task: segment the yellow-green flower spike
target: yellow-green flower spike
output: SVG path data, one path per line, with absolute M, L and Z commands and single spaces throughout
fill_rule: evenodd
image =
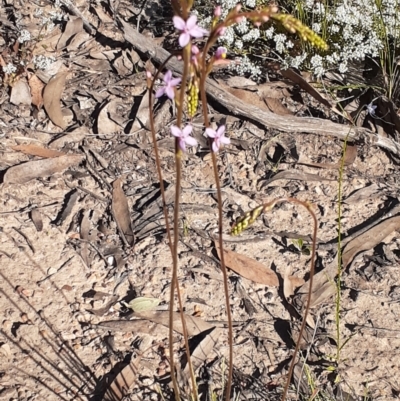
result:
M 248 212 L 243 216 L 239 218 L 233 226 L 231 230 L 231 235 L 235 236 L 239 234 L 243 231 L 257 219 L 261 214 L 263 212 L 264 206 L 262 205 Z
M 199 97 L 199 90 L 198 85 L 194 82 L 190 82 L 189 85 L 187 99 L 187 111 L 188 115 L 190 118 L 194 117 L 198 107 Z
M 328 50 L 329 47 L 325 41 L 317 34 L 315 32 L 293 16 L 286 14 L 275 14 L 270 16 L 273 19 L 280 22 L 289 32 L 293 33 L 297 33 L 304 41 L 308 41 L 310 43 L 314 46 L 323 50 Z

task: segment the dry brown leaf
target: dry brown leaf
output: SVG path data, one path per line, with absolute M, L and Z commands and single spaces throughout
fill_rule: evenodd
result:
M 371 249 L 380 243 L 390 234 L 394 231 L 400 229 L 400 216 L 396 216 L 388 219 L 374 226 L 369 230 L 354 239 L 348 243 L 343 252 L 342 257 L 343 269 L 347 268 L 357 254 L 360 252 Z
M 43 227 L 43 223 L 41 215 L 40 210 L 36 208 L 33 208 L 31 211 L 30 216 L 34 224 L 37 231 L 40 232 L 42 231 Z
M 121 131 L 121 126 L 112 120 L 109 116 L 109 108 L 111 111 L 116 100 L 112 100 L 106 104 L 101 110 L 98 115 L 97 124 L 97 131 L 100 136 L 107 136 L 115 134 L 117 132 Z
M 86 210 L 83 215 L 82 222 L 81 220 L 80 235 L 81 239 L 83 240 L 81 244 L 81 255 L 84 262 L 87 267 L 90 267 L 88 244 L 90 228 L 90 220 L 89 218 L 90 214 L 90 210 Z
M 194 372 L 196 372 L 203 364 L 209 356 L 209 355 L 216 347 L 218 340 L 221 335 L 223 329 L 217 328 L 212 328 L 198 344 L 195 349 L 191 355 L 191 359 Z M 190 379 L 190 373 L 189 364 L 187 363 L 182 373 L 182 377 L 187 384 Z
M 56 49 L 58 50 L 62 49 L 66 46 L 68 41 L 75 35 L 83 30 L 83 23 L 82 18 L 77 17 L 73 17 L 71 16 L 65 27 L 65 29 L 58 42 L 57 45 Z
M 66 124 L 63 118 L 63 116 L 60 103 L 63 90 L 64 90 L 65 83 L 68 72 L 63 71 L 56 74 L 49 82 L 44 89 L 43 96 L 43 101 L 44 107 L 49 117 L 53 123 L 63 129 L 66 129 Z
M 103 401 L 120 401 L 126 396 L 128 392 L 135 382 L 137 377 L 138 372 L 138 368 L 141 360 L 141 356 L 137 356 L 136 358 L 132 358 L 129 365 L 125 366 L 121 371 L 115 378 L 106 392 L 103 398 Z
M 347 144 L 345 153 L 344 158 L 344 166 L 349 166 L 353 164 L 357 156 L 357 153 L 358 149 L 357 145 L 349 144 Z M 317 163 L 305 161 L 303 162 L 302 158 L 300 157 L 298 164 L 308 165 L 309 166 L 327 169 L 337 169 L 341 168 L 341 160 L 340 160 L 336 163 Z
M 32 99 L 29 86 L 25 79 L 20 79 L 12 86 L 10 98 L 10 103 L 11 103 L 15 105 L 21 105 L 19 104 L 29 105 L 32 103 Z
M 288 265 L 285 271 L 283 282 L 283 290 L 285 298 L 288 299 L 292 296 L 293 296 L 297 287 L 301 287 L 305 282 L 302 278 L 294 276 L 291 275 L 292 269 Z
M 44 84 L 36 75 L 31 75 L 31 76 L 28 81 L 30 88 L 32 100 L 31 103 L 39 109 L 43 106 L 43 89 L 45 85 Z
M 312 86 L 301 76 L 294 71 L 295 70 L 288 68 L 290 69 L 282 70 L 280 72 L 284 78 L 290 79 L 293 82 L 298 85 L 312 96 L 318 101 L 323 104 L 328 108 L 332 108 L 332 104 L 327 100 Z
M 16 166 L 10 167 L 5 174 L 3 179 L 4 183 L 22 184 L 36 178 L 50 176 L 58 172 L 60 172 L 70 167 L 78 165 L 84 157 L 80 155 L 66 155 L 55 158 L 27 162 Z
M 45 158 L 50 158 L 59 157 L 65 155 L 66 155 L 66 153 L 48 149 L 44 148 L 43 147 L 31 144 L 20 144 L 22 145 L 11 146 L 12 150 L 19 151 L 26 154 Z
M 185 318 L 188 336 L 191 337 L 197 335 L 202 332 L 210 329 L 214 326 L 199 318 L 192 316 L 184 314 L 184 318 Z M 169 311 L 148 311 L 146 312 L 134 313 L 133 316 L 153 322 L 164 326 L 169 327 Z M 181 320 L 180 313 L 174 312 L 173 318 L 174 324 L 174 330 L 179 333 L 183 335 L 183 329 Z
M 277 173 L 275 176 L 268 180 L 262 183 L 261 188 L 263 188 L 267 186 L 273 182 L 280 179 L 300 180 L 307 181 L 335 181 L 334 179 L 330 179 L 322 177 L 316 174 L 307 173 L 297 170 L 287 170 Z
M 224 259 L 226 266 L 241 276 L 255 282 L 269 286 L 278 286 L 279 282 L 278 277 L 275 272 L 263 264 L 253 259 L 248 257 L 229 250 L 224 250 Z M 218 253 L 219 258 L 221 259 L 221 252 L 216 241 L 215 246 Z
M 119 178 L 113 182 L 112 209 L 114 217 L 121 235 L 125 242 L 131 246 L 134 246 L 135 239 L 131 224 L 131 218 L 128 204 L 127 199 L 123 191 L 122 186 L 122 180 L 123 179 Z
M 266 97 L 265 96 L 264 101 L 271 112 L 272 112 L 279 115 L 292 115 L 295 113 L 293 113 L 283 105 L 281 99 Z
M 350 204 L 355 204 L 361 202 L 361 201 L 370 200 L 380 196 L 385 196 L 385 191 L 382 187 L 382 186 L 376 183 L 375 183 L 365 187 L 357 190 L 344 200 L 345 203 Z
M 97 316 L 102 316 L 109 311 L 110 308 L 117 303 L 119 297 L 117 296 L 119 295 L 114 295 L 110 297 L 110 298 L 105 304 L 104 306 L 98 309 L 88 309 L 87 311 Z

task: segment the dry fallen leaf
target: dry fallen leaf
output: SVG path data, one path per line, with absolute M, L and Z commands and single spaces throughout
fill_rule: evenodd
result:
M 261 188 L 263 188 L 267 186 L 273 182 L 280 179 L 300 180 L 307 181 L 335 181 L 335 179 L 330 179 L 322 177 L 316 174 L 307 173 L 297 170 L 287 170 L 279 172 L 270 179 L 263 182 L 261 186 Z
M 135 239 L 131 224 L 131 218 L 128 204 L 127 199 L 123 191 L 122 186 L 122 180 L 123 179 L 119 178 L 113 182 L 112 207 L 113 214 L 119 230 L 122 237 L 125 242 L 131 246 L 134 246 Z
M 112 110 L 117 100 L 112 100 L 105 105 L 101 110 L 98 115 L 97 122 L 97 131 L 100 137 L 105 136 L 109 136 L 114 134 L 122 130 L 121 126 L 111 119 L 109 115 L 109 109 Z
M 283 105 L 281 99 L 274 98 L 270 97 L 265 97 L 264 100 L 269 110 L 274 113 L 280 115 L 292 115 L 295 113 L 293 113 Z
M 33 208 L 31 211 L 30 216 L 34 224 L 37 231 L 40 232 L 42 231 L 43 227 L 43 223 L 41 215 L 40 210 L 36 208 Z
M 52 158 L 61 156 L 66 155 L 66 153 L 48 149 L 44 148 L 43 147 L 31 144 L 20 144 L 22 145 L 11 146 L 12 149 L 29 155 L 41 157 L 46 158 Z
M 82 18 L 76 17 L 70 17 L 70 19 L 67 23 L 65 27 L 65 29 L 59 40 L 57 44 L 57 50 L 63 49 L 71 38 L 83 30 L 83 23 Z
M 199 318 L 192 316 L 184 314 L 184 316 L 186 323 L 188 335 L 190 337 L 194 336 L 202 332 L 210 329 L 214 326 Z M 148 311 L 146 312 L 134 313 L 133 316 L 151 321 L 152 322 L 164 325 L 164 326 L 169 327 L 169 311 Z M 174 330 L 179 333 L 183 335 L 183 329 L 181 320 L 180 313 L 174 312 L 173 318 L 174 324 Z
M 301 76 L 294 71 L 293 69 L 289 68 L 290 69 L 282 70 L 280 72 L 284 78 L 290 79 L 293 82 L 298 85 L 312 96 L 318 101 L 323 104 L 328 108 L 332 108 L 332 104 L 327 100 L 312 86 Z
M 289 298 L 294 295 L 295 291 L 296 288 L 301 286 L 306 282 L 302 278 L 294 276 L 291 275 L 292 271 L 291 267 L 287 265 L 285 272 L 283 282 L 283 292 L 286 299 L 290 299 Z
M 64 90 L 65 83 L 68 72 L 63 71 L 56 74 L 49 82 L 44 89 L 43 95 L 43 99 L 44 107 L 49 117 L 53 123 L 63 129 L 66 129 L 66 124 L 63 118 L 63 116 L 60 103 L 63 90 Z
M 216 349 L 216 345 L 222 333 L 222 329 L 218 328 L 212 328 L 206 332 L 204 338 L 200 341 L 191 355 L 191 359 L 194 372 L 196 372 L 200 367 L 207 359 L 212 351 Z M 190 377 L 190 372 L 188 362 L 185 367 L 181 373 L 181 380 L 183 379 L 185 383 L 189 383 Z
M 380 243 L 390 234 L 394 231 L 400 228 L 400 215 L 383 221 L 380 223 L 372 227 L 371 229 L 360 235 L 348 243 L 343 252 L 342 257 L 343 269 L 347 268 L 357 254 L 360 252 L 371 249 Z
M 35 161 L 31 161 L 18 165 L 10 167 L 6 172 L 3 179 L 4 183 L 22 184 L 36 178 L 50 176 L 58 172 L 60 172 L 70 167 L 78 165 L 84 157 L 80 155 L 66 155 L 54 158 Z
M 27 82 L 23 79 L 20 79 L 12 86 L 10 98 L 10 103 L 17 105 L 23 104 L 26 105 L 31 105 L 32 101 L 32 99 L 29 86 Z
M 31 76 L 28 81 L 30 88 L 32 99 L 32 104 L 38 108 L 40 110 L 43 105 L 43 89 L 45 85 L 44 84 L 36 75 L 31 75 Z
M 279 282 L 278 278 L 275 272 L 263 264 L 253 259 L 248 257 L 229 250 L 224 250 L 224 258 L 226 266 L 235 272 L 243 277 L 255 282 L 269 286 L 278 286 Z M 216 249 L 218 253 L 219 258 L 221 259 L 221 252 L 217 243 L 215 242 Z
M 132 358 L 129 364 L 122 369 L 115 378 L 106 392 L 103 398 L 103 401 L 121 401 L 127 394 L 130 388 L 132 387 L 136 380 L 138 372 L 138 368 L 141 360 L 141 356 L 137 356 L 136 358 Z

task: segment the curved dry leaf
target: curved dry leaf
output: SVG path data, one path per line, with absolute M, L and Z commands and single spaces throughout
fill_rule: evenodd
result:
M 253 259 L 248 257 L 229 250 L 224 250 L 224 259 L 226 266 L 241 276 L 255 282 L 269 286 L 278 286 L 279 284 L 278 276 L 274 271 L 263 264 Z M 215 241 L 215 246 L 218 253 L 219 258 L 221 259 L 221 252 L 217 243 Z
M 307 173 L 297 170 L 286 170 L 284 171 L 278 172 L 275 176 L 268 180 L 264 182 L 261 186 L 261 188 L 263 188 L 267 186 L 273 182 L 274 181 L 281 179 L 299 180 L 308 181 L 337 181 L 334 179 L 330 179 L 322 177 L 316 174 Z
M 200 341 L 191 355 L 192 365 L 194 372 L 209 358 L 211 352 L 216 349 L 216 345 L 222 333 L 222 329 L 218 328 L 211 328 L 206 334 L 204 338 Z M 190 368 L 188 362 L 180 375 L 180 379 L 185 381 L 182 383 L 188 383 L 190 379 Z
M 29 86 L 25 79 L 20 79 L 12 86 L 10 98 L 10 103 L 17 105 L 23 104 L 26 105 L 31 105 L 32 101 L 32 99 Z
M 30 88 L 31 93 L 32 101 L 31 103 L 39 109 L 43 106 L 43 95 L 42 97 L 43 92 L 44 84 L 36 75 L 32 75 L 29 79 L 28 81 Z
M 264 101 L 271 112 L 272 112 L 279 115 L 292 115 L 295 113 L 293 113 L 283 105 L 281 99 L 274 98 L 270 97 L 266 97 L 265 96 Z
M 318 101 L 323 104 L 328 108 L 332 108 L 332 104 L 326 99 L 312 86 L 301 76 L 294 71 L 293 69 L 289 68 L 290 69 L 282 70 L 280 72 L 284 78 L 289 79 L 298 85 L 312 96 Z
M 57 44 L 57 50 L 59 50 L 65 47 L 70 39 L 78 33 L 82 31 L 83 29 L 83 22 L 82 18 L 76 17 L 70 17 L 70 19 L 67 23 L 64 31 L 60 38 L 59 42 Z
M 19 151 L 26 154 L 45 158 L 50 158 L 59 157 L 65 155 L 66 155 L 66 153 L 48 149 L 44 148 L 43 147 L 31 144 L 20 144 L 22 145 L 11 146 L 12 150 Z
M 371 249 L 380 243 L 391 233 L 396 230 L 400 228 L 400 216 L 395 216 L 384 221 L 374 226 L 369 230 L 354 239 L 348 243 L 343 252 L 342 257 L 343 268 L 345 269 L 352 261 L 356 255 L 360 252 Z
M 111 119 L 109 115 L 110 110 L 112 110 L 117 100 L 111 100 L 110 102 L 106 103 L 100 111 L 98 115 L 97 122 L 97 131 L 100 136 L 108 136 L 116 133 L 122 130 L 121 126 Z
M 122 180 L 123 179 L 119 178 L 113 182 L 112 207 L 113 214 L 119 230 L 123 240 L 132 247 L 134 245 L 135 237 L 131 225 L 131 218 L 128 203 L 124 192 L 122 188 Z
M 184 314 L 188 336 L 191 337 L 197 335 L 202 332 L 210 329 L 214 326 L 207 322 L 197 317 L 192 316 Z M 138 312 L 133 314 L 134 317 L 138 317 L 164 326 L 169 327 L 169 311 L 148 311 L 144 312 Z M 178 332 L 183 335 L 183 329 L 181 320 L 180 313 L 174 311 L 173 317 L 174 331 Z
M 60 172 L 70 167 L 77 165 L 82 161 L 83 157 L 82 155 L 66 155 L 55 158 L 27 162 L 16 166 L 10 167 L 6 172 L 3 179 L 4 183 L 22 184 L 36 178 L 50 176 L 55 173 Z
M 43 96 L 43 102 L 46 112 L 53 123 L 63 129 L 66 129 L 66 124 L 63 118 L 63 116 L 60 103 L 63 90 L 64 90 L 65 83 L 68 72 L 63 71 L 56 74 L 49 82 L 44 89 Z
M 106 392 L 103 398 L 103 401 L 121 401 L 127 394 L 130 389 L 134 384 L 136 380 L 138 372 L 138 368 L 141 360 L 141 356 L 140 355 L 135 358 L 132 357 L 130 363 L 121 370 L 115 378 Z
M 41 215 L 40 210 L 36 208 L 33 208 L 31 211 L 30 216 L 34 224 L 37 231 L 38 232 L 42 231 L 43 227 L 43 221 Z

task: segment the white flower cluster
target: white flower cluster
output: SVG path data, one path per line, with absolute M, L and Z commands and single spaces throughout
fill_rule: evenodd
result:
M 29 31 L 25 29 L 20 31 L 18 39 L 17 39 L 19 43 L 29 42 L 27 41 L 31 40 L 31 35 Z
M 311 0 L 298 0 L 294 9 L 287 11 L 295 15 L 302 15 L 302 21 L 317 33 L 323 36 L 329 46 L 328 52 L 319 54 L 319 50 L 311 47 L 307 53 L 293 51 L 294 44 L 286 33 L 277 32 L 273 25 L 268 25 L 261 30 L 253 26 L 250 22 L 245 20 L 234 26 L 228 27 L 220 42 L 237 54 L 243 54 L 242 49 L 252 48 L 255 41 L 260 38 L 270 41 L 272 48 L 283 60 L 286 67 L 308 68 L 318 77 L 322 76 L 328 69 L 336 69 L 345 74 L 351 61 L 363 61 L 367 56 L 376 58 L 387 43 L 400 43 L 400 0 L 338 0 L 334 2 L 326 2 Z M 222 17 L 226 16 L 229 11 L 236 6 L 238 0 L 217 0 L 222 8 Z M 237 72 L 252 75 L 252 71 L 259 71 L 246 56 L 246 68 L 240 67 Z M 257 0 L 243 0 L 243 5 L 250 10 L 257 5 Z M 199 20 L 207 17 L 199 15 Z
M 8 63 L 8 64 L 2 67 L 3 72 L 6 74 L 12 74 L 17 71 L 17 67 L 12 64 L 13 63 Z
M 53 57 L 47 57 L 43 55 L 36 55 L 38 56 L 34 56 L 32 60 L 33 63 L 35 68 L 41 70 L 46 70 L 50 65 L 56 61 L 57 60 Z

